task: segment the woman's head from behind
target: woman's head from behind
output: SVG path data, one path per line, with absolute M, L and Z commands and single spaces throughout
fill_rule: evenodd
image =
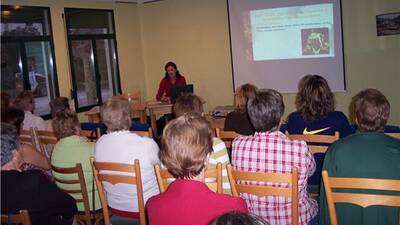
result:
M 1 163 L 1 169 L 4 170 L 18 170 L 22 164 L 23 162 L 21 155 L 19 154 L 20 146 L 19 137 L 16 129 L 13 125 L 5 123 L 1 123 L 1 136 L 0 134 L 1 140 L 1 157 L 0 155 Z
M 361 131 L 383 131 L 389 117 L 390 113 L 390 104 L 384 95 L 379 91 L 375 89 L 365 89 L 353 97 L 354 107 L 354 113 L 357 125 Z
M 33 93 L 30 91 L 22 91 L 22 92 L 18 94 L 14 101 L 14 105 L 15 107 L 24 111 L 33 111 L 34 109 L 34 100 Z
M 209 225 L 268 225 L 268 223 L 263 220 L 263 219 L 251 214 L 246 213 L 234 212 L 229 212 L 220 216 Z
M 203 109 L 203 105 L 202 101 L 200 97 L 192 93 L 184 93 L 184 94 L 177 98 L 177 99 L 173 107 L 173 112 L 176 118 L 186 113 L 196 113 L 200 115 L 202 115 L 204 110 Z
M 65 110 L 70 109 L 69 102 L 68 98 L 64 97 L 57 97 L 49 102 L 49 104 L 51 111 L 52 117 L 55 117 L 56 113 Z
M 334 96 L 326 80 L 322 77 L 318 75 L 306 75 L 299 81 L 298 88 L 298 92 L 296 98 L 296 107 L 306 121 L 312 121 L 319 117 L 323 117 L 334 110 L 335 106 Z
M 253 85 L 247 83 L 237 88 L 236 91 L 234 99 L 234 102 L 235 110 L 239 112 L 246 112 L 246 106 L 249 99 L 254 97 L 257 91 L 257 87 Z
M 76 113 L 71 111 L 72 110 L 67 109 L 67 110 L 60 111 L 56 113 L 52 121 L 52 125 L 55 132 L 59 139 L 71 136 L 76 135 L 79 133 L 80 129 L 80 124 Z
M 128 100 L 118 97 L 111 97 L 101 108 L 101 114 L 102 120 L 107 127 L 107 131 L 110 132 L 126 130 L 129 130 L 130 126 L 131 126 L 130 107 Z
M 212 151 L 212 143 L 213 131 L 209 123 L 201 115 L 194 113 L 188 113 L 177 118 L 168 123 L 164 130 L 162 140 L 162 146 L 159 154 L 161 161 L 175 178 L 185 178 L 189 179 L 194 178 L 201 174 L 206 167 L 209 155 Z

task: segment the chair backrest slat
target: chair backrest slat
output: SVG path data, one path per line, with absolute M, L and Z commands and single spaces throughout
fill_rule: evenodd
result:
M 267 192 L 269 196 L 282 196 L 290 198 L 291 196 L 291 190 L 287 188 L 280 187 L 260 186 L 252 186 L 246 185 L 236 184 L 236 189 L 238 192 L 239 193 L 246 193 L 258 196 L 258 197 L 262 197 L 266 195 Z
M 133 133 L 137 134 L 137 135 L 146 137 L 153 138 L 153 134 L 152 129 L 150 126 L 147 131 L 130 131 Z
M 335 131 L 334 135 L 325 135 L 311 134 L 313 135 L 305 134 L 289 134 L 287 130 L 285 133 L 290 139 L 292 139 L 303 140 L 308 143 L 315 143 L 330 144 L 334 142 L 339 139 L 339 132 Z
M 270 182 L 281 183 L 291 183 L 292 179 L 292 175 L 291 174 L 273 173 L 253 172 L 249 172 L 239 171 L 232 170 L 232 174 L 235 178 L 235 180 L 246 181 Z
M 1 222 L 2 224 L 6 224 L 10 222 L 14 224 L 31 225 L 30 217 L 28 211 L 26 210 L 20 210 L 18 214 L 10 215 L 5 215 L 1 214 Z
M 323 180 L 330 217 L 330 221 L 332 225 L 338 225 L 335 204 L 336 203 L 349 203 L 358 205 L 362 207 L 366 207 L 376 205 L 385 206 L 400 207 L 400 195 L 369 193 L 357 193 L 346 191 L 350 189 L 355 190 L 370 190 L 393 191 L 400 192 L 400 180 L 390 179 L 381 179 L 357 178 L 329 177 L 328 173 L 325 169 L 322 173 Z
M 207 186 L 212 190 L 218 193 L 223 193 L 222 182 L 222 164 L 218 163 L 215 168 L 212 169 L 208 168 L 205 173 L 206 183 Z M 167 169 L 162 169 L 159 165 L 155 165 L 155 167 L 154 167 L 160 192 L 164 192 L 172 181 L 169 182 L 169 180 L 175 179 L 172 174 L 169 173 Z M 206 181 L 209 180 L 211 181 Z
M 231 185 L 232 192 L 234 196 L 240 196 L 241 193 L 244 193 L 259 196 L 257 197 L 268 196 L 282 196 L 287 197 L 291 199 L 291 203 L 292 225 L 298 225 L 298 171 L 297 167 L 292 167 L 292 172 L 288 174 L 274 173 L 253 172 L 249 172 L 234 170 L 229 163 L 227 166 L 228 177 Z M 287 183 L 287 187 L 282 187 L 278 186 L 266 185 L 270 183 Z M 260 186 L 259 182 L 263 182 L 266 183 Z
M 385 133 L 385 134 L 395 138 L 400 139 L 400 132 L 398 133 Z
M 118 175 L 112 174 L 101 174 L 101 172 L 98 176 L 99 180 L 102 182 L 106 182 L 110 183 L 114 185 L 119 183 L 123 183 L 127 184 L 136 185 L 136 180 L 131 178 L 135 177 L 133 176 Z
M 137 194 L 139 213 L 139 217 L 140 225 L 146 225 L 146 220 L 144 204 L 142 182 L 141 177 L 140 164 L 138 159 L 135 159 L 133 165 L 131 164 L 111 163 L 107 162 L 96 162 L 93 157 L 90 157 L 93 172 L 101 203 L 103 209 L 104 219 L 104 225 L 110 225 L 110 213 L 108 208 L 108 204 L 106 196 L 106 193 L 104 189 L 103 182 L 108 182 L 114 185 L 120 183 L 135 185 L 137 190 Z M 114 173 L 119 172 L 125 173 L 123 175 Z

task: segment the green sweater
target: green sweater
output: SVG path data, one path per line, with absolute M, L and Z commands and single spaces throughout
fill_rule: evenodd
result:
M 338 177 L 380 178 L 385 179 L 400 179 L 400 140 L 388 136 L 380 132 L 360 132 L 340 140 L 331 145 L 326 154 L 324 159 L 323 170 L 328 170 L 329 176 Z M 365 208 L 359 206 L 347 204 L 336 204 L 335 206 L 338 219 L 338 224 L 343 225 L 398 225 L 399 217 L 399 209 L 394 207 L 372 206 Z M 325 193 L 321 184 L 320 203 L 320 218 L 319 225 L 325 225 L 330 224 L 328 208 Z M 378 191 L 365 190 L 354 192 L 371 193 L 383 193 Z M 384 192 L 388 194 L 395 194 L 400 195 L 400 192 Z
M 93 176 L 91 166 L 89 158 L 94 155 L 94 149 L 95 143 L 91 142 L 87 142 L 83 140 L 77 136 L 69 136 L 71 137 L 62 138 L 55 146 L 52 154 L 51 161 L 52 165 L 59 167 L 72 167 L 76 165 L 76 163 L 81 163 L 85 178 L 86 186 L 88 192 L 89 204 L 92 211 L 93 209 Z M 61 179 L 69 179 L 73 178 L 77 179 L 77 176 L 73 175 L 65 175 L 52 172 L 54 176 Z M 98 194 L 95 187 L 95 210 L 101 208 L 101 206 Z M 68 185 L 57 183 L 57 185 L 65 189 L 77 189 L 77 186 L 73 185 Z M 77 203 L 78 211 L 84 211 L 83 203 Z M 76 194 L 72 197 L 78 198 L 82 198 L 81 196 Z

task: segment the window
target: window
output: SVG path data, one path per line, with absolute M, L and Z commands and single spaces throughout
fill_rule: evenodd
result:
M 116 94 L 121 93 L 116 45 L 113 10 L 81 9 L 66 8 L 65 12 L 70 60 L 73 82 L 73 92 L 76 109 L 78 112 L 87 110 L 96 105 L 100 105 L 110 97 Z
M 59 95 L 58 90 L 54 52 L 54 47 L 51 28 L 50 11 L 48 7 L 35 7 L 17 6 L 1 5 L 1 90 L 9 94 L 13 98 L 20 92 L 24 90 L 32 90 L 35 100 L 35 114 L 44 116 L 50 114 L 49 101 Z

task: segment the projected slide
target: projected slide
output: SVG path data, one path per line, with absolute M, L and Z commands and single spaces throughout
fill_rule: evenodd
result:
M 258 61 L 268 60 L 291 59 L 312 58 L 331 57 L 335 57 L 334 38 L 333 4 L 320 4 L 300 6 L 254 10 L 250 11 L 250 23 L 252 40 L 253 60 Z

